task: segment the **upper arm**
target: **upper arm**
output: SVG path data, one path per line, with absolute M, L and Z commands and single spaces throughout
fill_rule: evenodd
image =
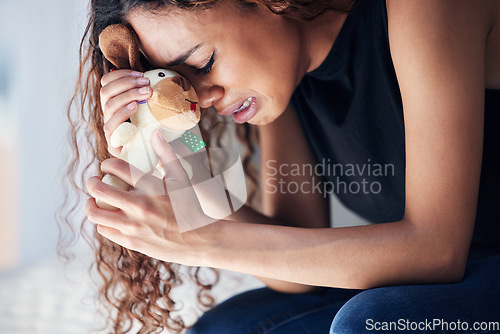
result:
M 267 216 L 282 220 L 288 225 L 299 227 L 313 227 L 320 228 L 329 226 L 327 199 L 321 193 L 311 191 L 312 185 L 319 180 L 313 176 L 292 172 L 295 166 L 314 165 L 315 163 L 294 110 L 290 105 L 286 111 L 270 124 L 259 126 L 259 134 L 261 150 L 261 177 L 263 208 L 263 213 Z
M 479 2 L 441 0 L 403 1 L 387 1 L 390 48 L 402 96 L 405 127 L 406 179 L 406 199 L 404 220 L 408 221 L 432 243 L 442 245 L 440 249 L 464 266 L 475 220 L 482 156 L 484 115 L 485 71 L 485 44 L 487 32 L 487 24 Z

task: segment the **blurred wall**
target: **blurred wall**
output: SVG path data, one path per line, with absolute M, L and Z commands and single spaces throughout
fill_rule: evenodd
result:
M 55 247 L 58 233 L 54 218 L 54 212 L 63 199 L 60 182 L 64 164 L 69 157 L 66 133 L 68 127 L 65 114 L 67 105 L 75 84 L 78 61 L 78 46 L 86 24 L 88 0 L 63 0 L 29 1 L 0 0 L 0 255 L 0 270 L 3 266 L 21 265 L 55 255 Z M 338 200 L 332 198 L 333 227 L 367 224 L 363 220 L 343 207 Z
M 10 209 L 11 213 L 0 216 L 2 237 L 0 241 L 10 240 L 9 251 L 18 266 L 55 255 L 55 246 L 58 232 L 54 217 L 55 210 L 63 199 L 60 182 L 64 164 L 68 158 L 66 133 L 68 127 L 64 112 L 75 85 L 78 60 L 78 47 L 86 22 L 88 0 L 66 0 L 28 1 L 0 0 L 0 64 L 0 114 L 0 132 L 4 148 L 0 160 L 2 166 L 0 182 L 0 198 L 10 198 L 12 203 L 1 202 Z

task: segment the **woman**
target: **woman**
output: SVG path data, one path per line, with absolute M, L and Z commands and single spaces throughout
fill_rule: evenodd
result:
M 144 100 L 151 93 L 140 73 L 124 70 L 109 72 L 97 46 L 97 36 L 107 25 L 121 22 L 130 25 L 138 35 L 144 56 L 153 67 L 169 67 L 181 73 L 195 86 L 201 108 L 214 107 L 219 114 L 257 127 L 261 152 L 262 212 L 246 206 L 231 217 L 192 231 L 179 234 L 168 198 L 118 190 L 103 184 L 98 176 L 88 179 L 87 217 L 96 225 L 99 244 L 98 263 L 106 281 L 102 294 L 120 310 L 114 322 L 116 332 L 126 331 L 130 318 L 142 321 L 142 333 L 163 326 L 176 331 L 184 326 L 179 320 L 169 318 L 173 306 L 167 292 L 175 282 L 175 263 L 232 270 L 257 276 L 269 287 L 235 297 L 205 314 L 192 329 L 192 333 L 327 333 L 358 333 L 375 330 L 441 332 L 460 330 L 491 332 L 499 328 L 485 328 L 481 321 L 498 321 L 500 291 L 496 283 L 500 277 L 500 217 L 494 208 L 500 197 L 500 183 L 493 164 L 495 146 L 500 140 L 493 128 L 500 109 L 500 1 L 314 1 L 122 1 L 118 6 L 110 1 L 94 0 L 89 28 L 91 71 L 89 83 L 91 115 L 86 119 L 96 133 L 95 152 L 103 173 L 111 173 L 131 184 L 129 165 L 106 154 L 107 143 L 115 128 L 135 112 L 138 100 Z M 376 225 L 329 229 L 326 197 L 332 192 L 346 205 Z M 170 146 L 153 135 L 154 149 L 163 161 L 172 157 Z M 97 208 L 95 198 L 120 208 L 117 212 Z M 323 172 L 286 168 L 323 165 Z M 126 294 L 116 297 L 111 293 L 121 282 Z M 325 188 L 306 188 L 316 183 L 319 175 Z M 109 148 L 109 154 L 117 156 L 119 150 Z

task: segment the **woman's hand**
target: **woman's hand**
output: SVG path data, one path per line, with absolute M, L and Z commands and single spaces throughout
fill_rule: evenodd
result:
M 103 76 L 101 80 L 102 87 L 100 93 L 100 98 L 104 119 L 104 131 L 110 154 L 116 157 L 120 154 L 121 148 L 115 148 L 110 145 L 110 140 L 111 136 L 118 126 L 127 120 L 132 115 L 137 111 L 137 101 L 148 99 L 151 94 L 150 82 L 148 78 L 143 77 L 143 73 L 130 70 L 117 70 L 108 73 Z
M 101 165 L 102 173 L 115 175 L 130 185 L 133 189 L 126 191 L 102 183 L 99 177 L 93 177 L 88 180 L 87 187 L 92 197 L 88 199 L 85 209 L 89 220 L 97 225 L 97 230 L 101 235 L 122 246 L 164 261 L 194 265 L 199 258 L 192 246 L 201 244 L 193 241 L 195 236 L 203 234 L 198 231 L 194 233 L 190 232 L 180 233 L 179 228 L 180 220 L 188 218 L 194 221 L 201 221 L 207 218 L 202 211 L 187 175 L 169 144 L 160 138 L 155 131 L 152 137 L 153 148 L 162 161 L 166 174 L 163 179 L 143 173 L 131 165 L 119 159 L 113 158 L 105 160 Z M 96 204 L 95 199 L 100 199 L 114 206 L 119 209 L 112 211 L 99 208 Z M 132 179 L 140 181 L 133 184 Z M 141 179 L 136 177 L 142 173 Z

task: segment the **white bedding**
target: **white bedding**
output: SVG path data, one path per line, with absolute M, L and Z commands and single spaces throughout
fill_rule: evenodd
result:
M 87 333 L 92 326 L 96 323 L 94 318 L 95 310 L 92 297 L 93 293 L 90 280 L 86 274 L 83 267 L 74 268 L 73 274 L 66 279 L 63 267 L 57 260 L 46 260 L 35 265 L 5 273 L 0 274 L 0 334 L 65 333 L 69 334 L 78 333 Z
M 78 334 L 89 333 L 102 324 L 97 315 L 93 297 L 95 288 L 87 273 L 87 264 L 82 261 L 72 264 L 65 271 L 63 265 L 56 259 L 43 261 L 28 267 L 5 273 L 0 273 L 0 334 Z M 221 301 L 236 293 L 262 286 L 260 282 L 251 277 L 223 271 L 221 281 L 215 290 L 216 300 Z M 188 291 L 177 291 L 176 300 L 182 300 L 185 306 L 181 313 L 187 322 L 193 321 L 196 317 L 191 303 L 192 299 Z

